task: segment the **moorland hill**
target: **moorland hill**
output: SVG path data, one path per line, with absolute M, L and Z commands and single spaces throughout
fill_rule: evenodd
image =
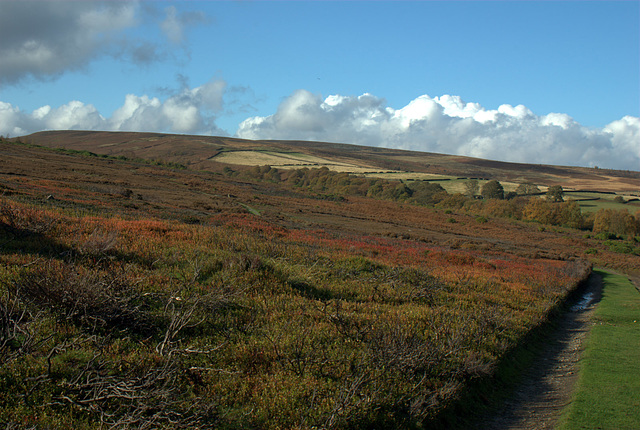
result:
M 431 153 L 334 143 L 299 141 L 248 140 L 226 137 L 182 135 L 130 132 L 70 131 L 45 131 L 18 138 L 23 142 L 55 148 L 63 148 L 115 156 L 125 156 L 131 158 L 158 159 L 182 164 L 192 169 L 209 170 L 219 170 L 221 164 L 240 165 L 267 165 L 280 168 L 321 167 L 325 166 L 333 170 L 397 179 L 440 179 L 463 178 L 495 179 L 504 182 L 517 184 L 527 182 L 543 186 L 560 185 L 569 190 L 590 190 L 602 192 L 630 193 L 640 197 L 640 171 L 623 171 L 595 168 L 502 162 L 463 156 Z

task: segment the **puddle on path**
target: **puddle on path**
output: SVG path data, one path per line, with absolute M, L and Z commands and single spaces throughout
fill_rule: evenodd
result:
M 577 304 L 573 305 L 570 309 L 571 312 L 576 312 L 581 311 L 586 309 L 592 304 L 594 297 L 594 293 L 592 292 L 587 292 L 580 300 Z

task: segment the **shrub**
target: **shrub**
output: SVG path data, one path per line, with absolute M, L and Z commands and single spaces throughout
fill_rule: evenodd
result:
M 33 326 L 34 315 L 25 307 L 16 293 L 15 288 L 7 288 L 6 292 L 0 299 L 0 366 L 12 361 L 29 353 L 35 343 L 35 338 Z
M 617 241 L 606 241 L 605 243 L 611 251 L 622 254 L 640 255 L 640 248 L 635 247 L 629 243 Z
M 23 301 L 40 310 L 51 310 L 61 318 L 68 320 L 91 331 L 116 328 L 143 334 L 150 332 L 152 325 L 150 316 L 144 309 L 143 297 L 136 287 L 126 282 L 123 276 L 115 272 L 103 273 L 95 269 L 90 270 L 73 264 L 52 260 L 31 270 L 24 270 L 14 281 L 14 286 Z
M 552 202 L 563 202 L 564 200 L 564 192 L 562 186 L 558 185 L 556 185 L 549 187 L 546 196 L 547 201 Z
M 78 244 L 78 250 L 81 254 L 93 256 L 99 256 L 107 253 L 113 250 L 117 244 L 118 236 L 117 232 L 113 231 L 105 231 L 99 228 L 95 228 L 87 238 Z
M 486 199 L 504 199 L 504 189 L 500 182 L 496 180 L 491 180 L 484 184 L 481 191 L 481 195 Z
M 601 240 L 608 241 L 613 240 L 617 240 L 621 239 L 619 236 L 613 233 L 603 231 L 595 235 L 595 238 Z
M 57 225 L 58 221 L 41 210 L 11 204 L 4 200 L 0 200 L 0 223 L 5 224 L 14 233 L 25 235 L 32 234 L 43 234 L 51 232 Z

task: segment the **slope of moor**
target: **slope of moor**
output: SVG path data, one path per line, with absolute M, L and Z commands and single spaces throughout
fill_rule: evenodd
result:
M 593 190 L 603 192 L 625 192 L 640 196 L 640 171 L 619 171 L 593 168 L 500 162 L 460 156 L 368 147 L 344 144 L 300 141 L 254 141 L 223 137 L 174 135 L 150 133 L 67 131 L 47 131 L 19 138 L 24 142 L 47 146 L 90 151 L 95 153 L 134 158 L 159 159 L 184 164 L 194 169 L 209 170 L 221 169 L 219 161 L 243 164 L 262 164 L 319 167 L 325 165 L 342 171 L 365 172 L 385 172 L 422 173 L 452 177 L 495 179 L 508 182 L 531 182 L 542 186 L 561 185 L 567 189 Z M 270 160 L 254 162 L 251 158 L 255 153 L 272 155 Z M 291 164 L 291 154 L 303 155 Z M 239 156 L 228 158 L 231 153 Z M 280 161 L 273 159 L 281 155 Z
M 496 218 L 489 223 L 477 223 L 472 215 L 446 213 L 437 210 L 389 201 L 350 197 L 347 202 L 337 203 L 273 188 L 273 184 L 238 180 L 219 174 L 186 170 L 167 169 L 153 165 L 70 155 L 49 150 L 4 144 L 0 164 L 5 177 L 19 182 L 21 188 L 42 199 L 53 193 L 54 198 L 47 204 L 65 207 L 69 198 L 74 208 L 80 202 L 89 209 L 105 204 L 113 206 L 113 210 L 130 214 L 146 213 L 165 218 L 173 216 L 185 218 L 203 219 L 214 214 L 229 212 L 248 213 L 247 206 L 260 212 L 260 218 L 294 227 L 314 228 L 318 227 L 361 234 L 369 234 L 410 239 L 454 249 L 507 252 L 525 256 L 547 256 L 552 258 L 585 257 L 584 250 L 597 245 L 577 232 L 558 234 L 539 229 L 537 225 L 518 224 Z M 65 190 L 65 198 L 52 192 L 57 186 Z M 12 190 L 11 182 L 6 182 L 4 190 Z
M 140 428 L 406 428 L 465 427 L 473 417 L 449 413 L 479 381 L 495 377 L 495 371 L 527 334 L 547 320 L 590 271 L 590 249 L 598 248 L 599 263 L 621 268 L 634 266 L 637 256 L 615 253 L 578 231 L 496 218 L 480 220 L 470 215 L 387 200 L 351 196 L 333 201 L 301 188 L 224 173 L 223 166 L 203 169 L 223 144 L 253 147 L 264 143 L 203 138 L 212 149 L 171 157 L 165 152 L 176 145 L 152 143 L 184 137 L 133 134 L 121 142 L 94 139 L 99 135 L 76 133 L 75 149 L 131 145 L 132 139 L 150 139 L 145 156 L 191 165 L 201 170 L 178 169 L 152 163 L 61 152 L 42 147 L 0 142 L 0 318 L 0 421 L 9 427 Z M 325 144 L 312 155 L 355 165 L 356 155 L 332 155 Z M 288 143 L 267 143 L 285 150 Z

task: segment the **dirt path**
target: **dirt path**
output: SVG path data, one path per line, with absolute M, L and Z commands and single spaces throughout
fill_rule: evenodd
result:
M 569 403 L 578 374 L 577 367 L 584 345 L 584 341 L 590 328 L 595 307 L 601 298 L 602 280 L 598 274 L 592 274 L 583 294 L 572 304 L 571 310 L 561 317 L 558 327 L 549 340 L 546 350 L 542 351 L 534 366 L 527 373 L 511 399 L 491 419 L 487 420 L 480 428 L 500 430 L 547 430 L 554 429 L 561 412 Z

